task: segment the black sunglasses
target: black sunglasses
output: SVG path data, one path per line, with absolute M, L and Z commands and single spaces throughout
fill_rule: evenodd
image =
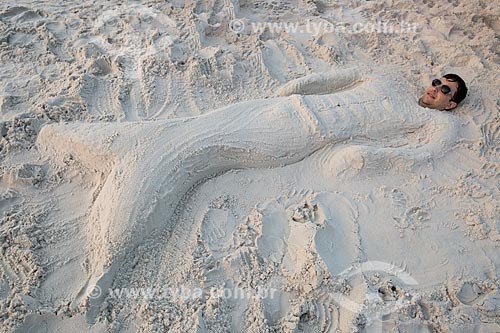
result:
M 447 85 L 443 85 L 441 81 L 442 80 L 436 79 L 435 78 L 432 82 L 432 86 L 436 87 L 441 86 L 441 92 L 445 95 L 450 94 L 451 92 L 451 88 Z

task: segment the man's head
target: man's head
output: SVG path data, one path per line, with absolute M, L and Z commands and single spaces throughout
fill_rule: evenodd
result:
M 434 79 L 429 87 L 425 91 L 419 102 L 420 106 L 426 107 L 428 108 L 449 111 L 456 107 L 465 97 L 468 90 L 465 83 L 461 77 L 455 74 L 447 74 L 439 79 Z

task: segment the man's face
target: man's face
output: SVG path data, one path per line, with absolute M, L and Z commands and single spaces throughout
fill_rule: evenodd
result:
M 438 80 L 442 83 L 439 85 L 430 85 L 425 91 L 419 102 L 421 106 L 433 109 L 442 110 L 450 110 L 457 106 L 457 103 L 451 100 L 453 96 L 457 90 L 458 85 L 456 82 L 452 82 L 443 77 Z M 446 94 L 441 90 L 443 85 L 450 87 L 450 92 Z

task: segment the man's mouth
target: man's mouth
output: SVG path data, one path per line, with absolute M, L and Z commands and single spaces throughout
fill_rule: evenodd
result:
M 437 97 L 431 94 L 432 93 L 427 92 L 427 94 L 430 98 L 434 99 Z

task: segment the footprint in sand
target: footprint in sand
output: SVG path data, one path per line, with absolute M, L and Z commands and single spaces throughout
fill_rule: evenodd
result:
M 231 234 L 237 224 L 237 220 L 233 215 L 230 210 L 224 209 L 219 209 L 209 208 L 204 217 L 200 229 L 201 237 L 207 244 L 208 248 L 211 252 L 215 256 L 229 246 L 231 238 Z
M 281 263 L 292 274 L 301 270 L 307 257 L 306 252 L 311 251 L 316 252 L 328 268 L 331 274 L 337 274 L 351 265 L 357 257 L 360 241 L 357 235 L 356 206 L 344 196 L 340 194 L 325 192 L 315 193 L 303 191 L 281 197 L 266 204 L 260 209 L 263 217 L 262 226 L 262 234 L 257 240 L 257 246 L 261 255 L 268 260 Z
M 457 290 L 455 296 L 462 304 L 467 305 L 479 305 L 483 303 L 486 299 L 491 298 L 490 296 L 499 292 L 493 283 L 486 281 L 468 281 L 461 284 Z M 497 305 L 500 304 L 497 301 Z

